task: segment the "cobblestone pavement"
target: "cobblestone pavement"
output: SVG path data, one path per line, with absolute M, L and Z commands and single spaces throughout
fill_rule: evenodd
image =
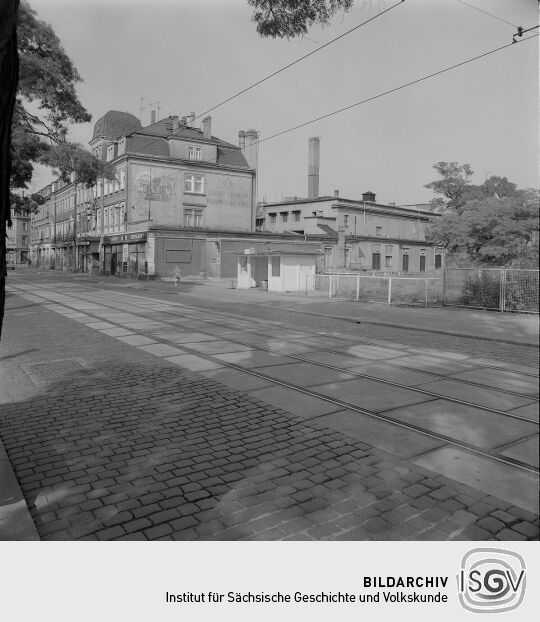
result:
M 42 539 L 61 539 L 300 539 L 379 540 L 396 539 L 523 540 L 538 537 L 538 516 L 390 456 L 363 443 L 305 422 L 208 380 L 160 364 L 151 367 L 125 362 L 121 367 L 115 363 L 55 385 L 34 400 L 5 406 L 1 420 L 1 435 Z
M 310 422 L 239 391 L 172 364 L 29 302 L 10 296 L 0 363 L 9 359 L 10 369 L 27 369 L 15 378 L 27 382 L 26 396 L 4 400 L 0 422 L 0 434 L 42 539 L 315 539 L 376 540 L 399 539 L 522 540 L 538 538 L 538 515 L 401 459 L 314 421 Z M 49 379 L 35 385 L 29 382 L 28 368 L 38 362 L 75 360 L 84 355 L 84 367 L 59 380 Z

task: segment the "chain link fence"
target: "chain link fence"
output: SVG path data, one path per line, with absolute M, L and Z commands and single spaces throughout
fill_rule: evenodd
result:
M 337 299 L 393 305 L 424 306 L 442 306 L 443 279 L 439 277 L 415 277 L 373 276 L 353 274 L 319 274 L 315 275 L 313 294 Z
M 539 270 L 508 269 L 446 268 L 444 272 L 443 281 L 443 305 L 448 306 L 461 306 L 506 311 L 539 313 Z

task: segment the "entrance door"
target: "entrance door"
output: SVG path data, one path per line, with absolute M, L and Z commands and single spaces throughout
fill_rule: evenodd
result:
M 256 285 L 254 286 L 259 286 L 262 281 L 268 281 L 268 260 L 267 256 L 253 256 L 253 265 L 252 277 L 255 281 Z
M 375 270 L 380 270 L 381 264 L 381 254 L 379 253 L 372 253 L 372 269 Z

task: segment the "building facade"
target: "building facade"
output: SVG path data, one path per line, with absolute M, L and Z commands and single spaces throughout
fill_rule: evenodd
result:
M 362 200 L 343 199 L 337 191 L 333 197 L 326 196 L 303 199 L 293 198 L 273 203 L 260 204 L 257 216 L 257 230 L 262 232 L 291 233 L 304 236 L 307 240 L 318 239 L 323 247 L 322 263 L 319 267 L 323 270 L 341 269 L 379 271 L 395 273 L 415 273 L 432 272 L 441 268 L 443 263 L 443 249 L 436 246 L 429 239 L 429 223 L 437 216 L 420 206 L 403 207 L 377 203 L 372 192 L 363 193 Z
M 254 230 L 256 206 L 256 130 L 240 131 L 238 147 L 211 134 L 211 117 L 205 117 L 201 129 L 193 126 L 194 115 L 189 119 L 172 116 L 143 128 L 137 118 L 128 113 L 109 111 L 96 122 L 90 148 L 97 157 L 110 163 L 117 177 L 112 181 L 101 179 L 91 188 L 84 187 L 72 178 L 71 183 L 55 182 L 40 191 L 45 201 L 32 217 L 31 255 L 35 263 L 53 268 L 86 271 L 92 270 L 111 275 L 135 277 L 140 276 L 157 277 L 170 276 L 179 270 L 186 275 L 210 272 L 210 264 L 218 273 L 216 253 L 211 254 L 216 232 L 248 233 Z M 195 240 L 208 240 L 208 252 Z
M 30 237 L 30 216 L 15 213 L 14 209 L 11 209 L 11 216 L 12 226 L 7 228 L 6 249 L 7 261 L 16 265 L 26 265 L 29 261 Z

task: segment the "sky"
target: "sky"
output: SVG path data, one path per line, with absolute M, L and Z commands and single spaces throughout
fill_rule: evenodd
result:
M 434 195 L 423 186 L 438 177 L 432 166 L 439 161 L 469 162 L 475 173 L 473 183 L 481 183 L 489 175 L 506 176 L 520 187 L 538 187 L 538 36 L 477 61 L 273 139 L 263 140 L 274 134 L 511 42 L 517 26 L 530 27 L 538 24 L 538 0 L 466 0 L 501 19 L 496 19 L 455 0 L 406 0 L 397 7 L 265 83 L 211 112 L 213 134 L 237 145 L 238 131 L 253 128 L 260 132 L 258 200 L 274 201 L 286 196 L 307 196 L 308 138 L 319 135 L 321 148 L 320 195 L 328 195 L 338 188 L 342 197 L 354 199 L 370 189 L 382 203 L 412 204 L 428 202 Z M 77 87 L 81 101 L 94 118 L 91 123 L 72 127 L 70 138 L 85 144 L 91 139 L 94 122 L 109 109 L 128 111 L 139 117 L 142 104 L 142 125 L 150 124 L 150 110 L 159 107 L 159 117 L 200 113 L 394 4 L 396 0 L 355 0 L 352 12 L 337 14 L 328 27 L 313 26 L 306 37 L 298 39 L 262 39 L 257 33 L 245 0 L 29 0 L 39 18 L 50 23 L 85 81 Z M 38 190 L 52 180 L 47 170 L 39 167 L 31 189 Z

